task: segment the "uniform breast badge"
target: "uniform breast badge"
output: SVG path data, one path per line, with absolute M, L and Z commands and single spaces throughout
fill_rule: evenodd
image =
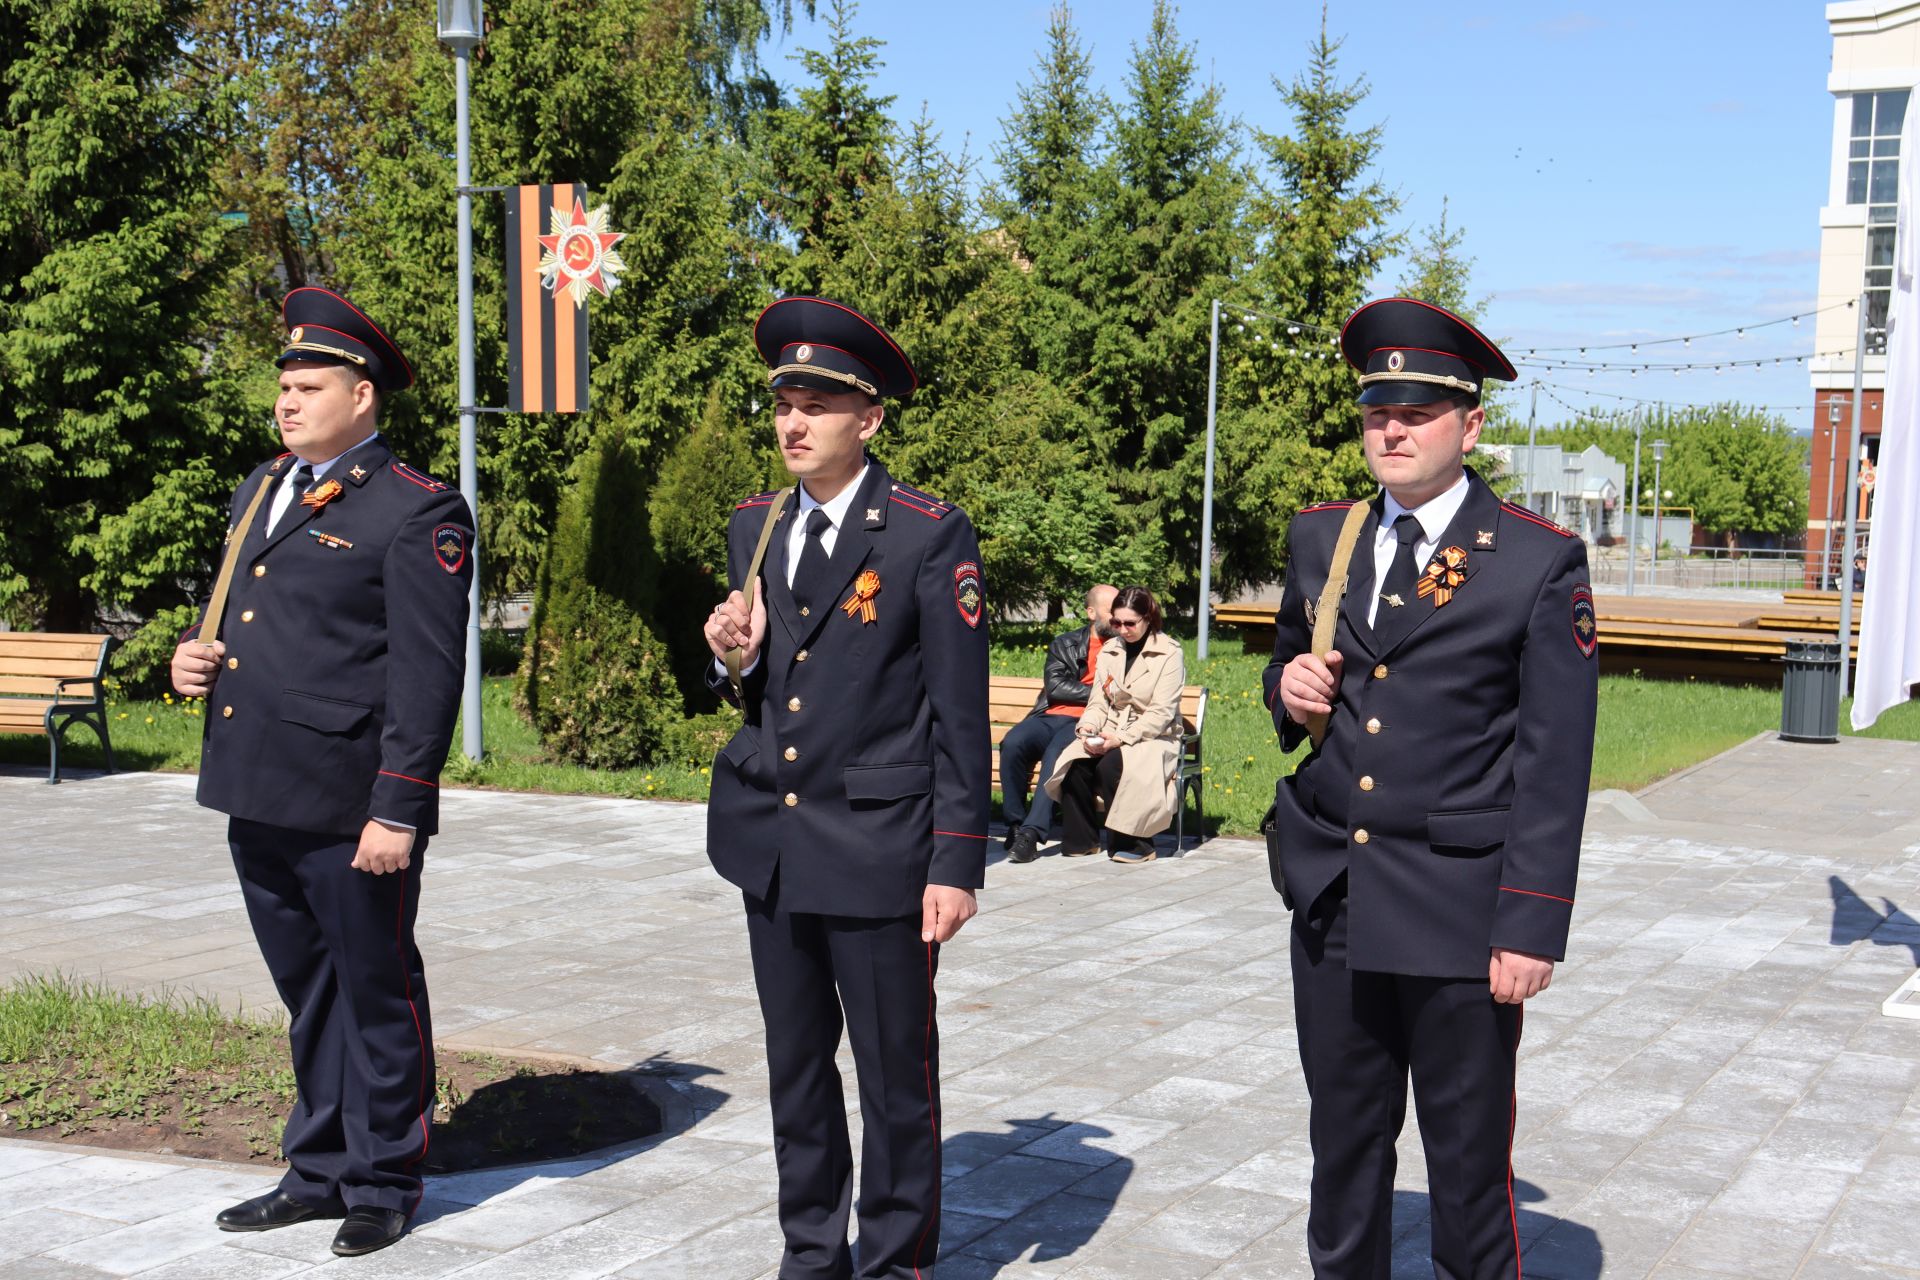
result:
M 353 542 L 336 535 L 309 528 L 306 532 L 318 543 L 331 549 L 345 550 L 353 548 Z
M 1423 598 L 1432 595 L 1435 608 L 1446 605 L 1464 582 L 1467 552 L 1459 546 L 1449 546 L 1441 551 L 1429 564 L 1417 585 L 1417 594 Z
M 875 570 L 865 570 L 856 579 L 853 592 L 839 607 L 851 619 L 857 615 L 863 624 L 871 624 L 877 620 L 877 609 L 873 601 L 881 588 L 881 579 Z
M 323 509 L 328 503 L 337 498 L 344 492 L 344 488 L 337 479 L 329 478 L 315 488 L 304 493 L 301 498 L 301 505 L 317 510 Z

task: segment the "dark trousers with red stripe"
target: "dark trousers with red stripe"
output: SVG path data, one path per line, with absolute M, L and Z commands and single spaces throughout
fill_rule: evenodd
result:
M 752 962 L 764 1021 L 778 1180 L 778 1211 L 786 1243 L 779 1280 L 930 1277 L 938 1249 L 941 1161 L 938 1113 L 938 1041 L 933 988 L 939 946 L 921 941 L 921 916 L 875 919 L 786 912 L 779 906 L 777 880 L 765 900 L 744 894 Z M 858 1262 L 847 1244 L 853 1167 L 842 1080 L 834 1061 L 844 1025 L 855 1061 L 863 1134 L 858 1210 Z
M 281 1146 L 290 1166 L 280 1187 L 296 1199 L 315 1204 L 338 1197 L 348 1205 L 414 1211 L 422 1192 L 418 1164 L 426 1152 L 434 1091 L 434 1066 L 426 985 L 414 931 L 427 837 L 417 837 L 405 872 L 376 875 L 351 868 L 359 838 L 302 831 L 231 818 L 229 844 L 256 939 L 290 1018 L 290 1039 L 298 1096 L 286 1124 Z
M 1395 1141 L 1403 1125 L 1410 1076 L 1428 1171 L 1433 1263 L 1436 1280 L 1519 1280 L 1517 1224 L 1510 1184 L 1515 1060 L 1521 1030 L 1521 1006 L 1495 1003 L 1485 978 L 1444 979 L 1350 970 L 1347 965 L 1347 903 L 1344 877 L 1310 908 L 1294 914 L 1292 957 L 1298 1042 L 1311 1101 L 1310 1134 L 1314 1156 L 1307 1246 L 1315 1276 L 1327 1280 L 1388 1280 L 1391 1270 Z

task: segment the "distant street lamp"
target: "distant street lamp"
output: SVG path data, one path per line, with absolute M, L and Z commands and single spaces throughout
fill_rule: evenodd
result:
M 1661 464 L 1668 446 L 1666 440 L 1656 439 L 1651 446 L 1654 459 L 1654 501 L 1652 543 L 1650 563 L 1650 582 L 1657 584 L 1657 559 L 1661 533 L 1660 514 L 1660 504 L 1662 493 L 1660 485 Z
M 1576 533 L 1584 538 L 1584 504 L 1581 478 L 1584 468 L 1584 461 L 1577 456 L 1564 463 L 1569 501 L 1569 509 L 1572 517 L 1569 522 Z
M 469 66 L 472 49 L 483 37 L 482 0 L 438 0 L 437 37 L 454 51 L 456 75 L 456 138 L 458 350 L 458 407 L 460 427 L 460 489 L 471 506 L 478 527 L 476 393 L 474 342 L 470 168 Z M 464 753 L 469 759 L 478 761 L 483 753 L 481 693 L 481 581 L 476 546 L 469 554 L 474 558 L 466 642 L 466 675 L 462 703 Z

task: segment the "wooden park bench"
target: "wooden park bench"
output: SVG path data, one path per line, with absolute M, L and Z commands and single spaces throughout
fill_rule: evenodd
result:
M 1176 848 L 1184 847 L 1184 812 L 1187 795 L 1191 791 L 1199 833 L 1196 844 L 1204 841 L 1204 773 L 1202 759 L 1202 737 L 1209 693 L 1204 686 L 1188 685 L 1182 687 L 1180 708 L 1183 722 L 1182 750 L 1177 774 L 1179 791 L 1175 819 Z M 991 675 L 989 693 L 993 750 L 992 786 L 1004 787 L 999 772 L 999 744 L 1009 731 L 1031 711 L 1044 686 L 1040 678 Z M 1033 779 L 1027 780 L 1030 791 Z
M 50 742 L 51 759 L 49 783 L 60 782 L 59 752 L 65 732 L 76 722 L 93 727 L 105 753 L 107 773 L 114 771 L 107 721 L 104 683 L 107 659 L 115 639 L 106 635 L 17 632 L 0 632 L 0 733 L 45 734 Z

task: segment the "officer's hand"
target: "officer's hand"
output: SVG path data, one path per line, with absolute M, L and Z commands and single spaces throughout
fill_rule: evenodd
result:
M 1490 960 L 1489 983 L 1492 996 L 1497 1003 L 1518 1004 L 1546 989 L 1550 984 L 1554 960 L 1510 949 L 1492 948 Z
M 977 913 L 977 899 L 973 890 L 940 885 L 929 884 L 923 894 L 923 915 L 922 942 L 945 942 L 951 939 L 967 921 Z
M 412 829 L 390 826 L 371 818 L 364 826 L 355 856 L 351 864 L 351 868 L 377 875 L 403 871 L 409 866 L 415 833 Z
M 1298 654 L 1283 670 L 1279 686 L 1279 697 L 1288 714 L 1296 723 L 1305 724 L 1309 716 L 1330 714 L 1336 694 L 1344 657 L 1335 649 L 1329 652 L 1324 660 L 1311 653 Z
M 177 646 L 171 664 L 171 681 L 176 692 L 187 697 L 208 697 L 218 676 L 220 662 L 226 651 L 223 642 L 216 641 L 210 646 L 196 639 L 183 642 Z
M 735 648 L 743 648 L 742 670 L 755 664 L 766 633 L 767 619 L 762 580 L 757 577 L 751 609 L 742 592 L 736 591 L 715 608 L 704 628 L 705 637 L 715 657 L 724 660 L 728 652 Z

